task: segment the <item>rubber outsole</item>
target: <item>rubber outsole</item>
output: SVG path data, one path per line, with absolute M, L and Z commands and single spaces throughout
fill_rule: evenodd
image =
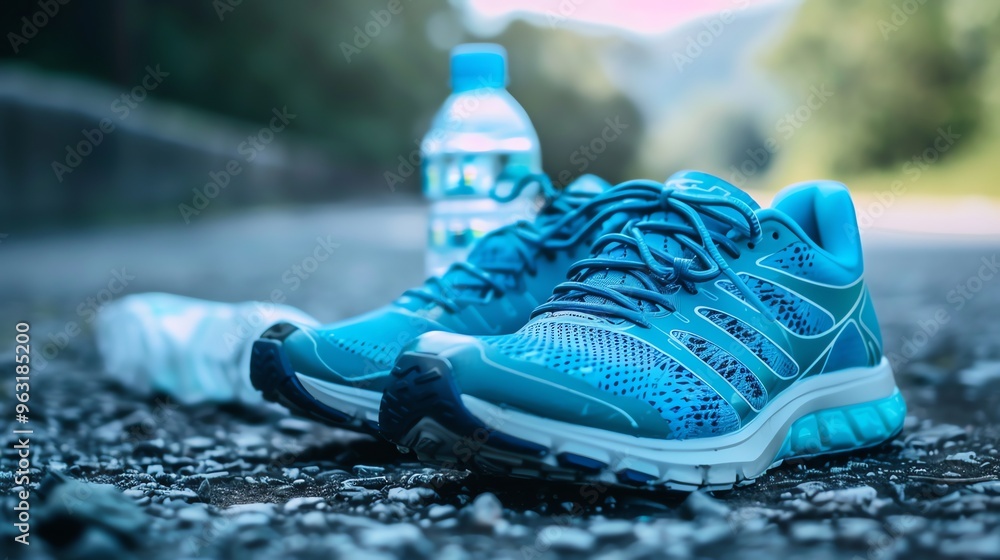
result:
M 417 422 L 428 417 L 448 427 L 457 434 L 462 434 L 451 450 L 441 448 L 437 439 L 425 437 L 414 444 L 404 445 L 417 452 L 418 456 L 437 457 L 447 457 L 446 463 L 458 464 L 467 462 L 474 458 L 478 440 L 488 441 L 491 448 L 528 457 L 544 455 L 547 450 L 542 446 L 492 430 L 470 413 L 462 404 L 457 387 L 449 374 L 451 367 L 447 360 L 436 356 L 404 353 L 397 361 L 392 372 L 391 391 L 384 391 L 379 414 L 379 421 L 381 434 L 391 441 L 398 442 L 405 440 L 407 435 L 413 432 Z
M 877 445 L 893 437 L 901 430 L 906 405 L 897 391 L 889 397 L 866 403 L 818 411 L 803 416 L 794 422 L 777 452 L 762 471 L 750 473 L 730 465 L 699 465 L 693 468 L 673 468 L 631 460 L 625 449 L 616 458 L 581 447 L 561 446 L 555 449 L 502 432 L 504 413 L 499 407 L 476 406 L 477 411 L 492 411 L 496 415 L 482 419 L 468 409 L 475 402 L 465 401 L 451 375 L 451 365 L 447 359 L 435 355 L 404 353 L 397 361 L 390 383 L 383 395 L 379 417 L 382 435 L 405 451 L 414 451 L 420 460 L 453 468 L 466 468 L 486 474 L 548 480 L 619 485 L 623 487 L 691 491 L 701 488 L 720 490 L 751 482 L 769 469 L 779 466 L 783 460 L 853 451 Z
M 289 359 L 283 348 L 283 341 L 298 329 L 294 325 L 286 323 L 279 323 L 266 330 L 258 340 L 253 343 L 250 362 L 250 377 L 253 387 L 262 393 L 264 399 L 278 404 L 286 408 L 294 415 L 336 427 L 375 435 L 379 434 L 378 426 L 369 420 L 358 418 L 330 407 L 311 396 L 296 376 Z
M 488 474 L 576 482 L 584 482 L 607 467 L 606 463 L 570 453 L 562 453 L 556 458 L 561 468 L 554 468 L 542 461 L 550 452 L 546 447 L 494 430 L 468 411 L 450 374 L 451 366 L 447 360 L 434 355 L 405 353 L 398 358 L 392 373 L 393 379 L 383 394 L 379 418 L 381 434 L 406 452 L 413 451 L 420 460 L 450 468 L 467 468 Z M 614 473 L 621 485 L 632 487 L 643 486 L 654 477 L 626 468 Z

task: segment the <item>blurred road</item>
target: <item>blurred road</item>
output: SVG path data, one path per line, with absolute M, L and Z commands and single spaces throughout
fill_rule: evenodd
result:
M 1000 554 L 1000 320 L 1000 239 L 925 237 L 871 232 L 865 236 L 868 276 L 889 353 L 910 409 L 903 436 L 873 452 L 787 464 L 748 486 L 713 495 L 683 496 L 476 478 L 463 472 L 426 470 L 377 441 L 289 418 L 269 409 L 189 407 L 143 398 L 100 373 L 88 328 L 93 307 L 103 298 L 145 291 L 165 291 L 225 301 L 269 299 L 277 289 L 287 302 L 329 322 L 384 304 L 421 279 L 424 219 L 416 201 L 402 199 L 387 207 L 361 205 L 274 210 L 224 217 L 206 215 L 190 224 L 120 228 L 60 236 L 3 239 L 0 248 L 0 330 L 7 329 L 11 340 L 0 340 L 0 360 L 9 364 L 15 320 L 32 320 L 35 345 L 55 344 L 70 320 L 83 328 L 32 383 L 35 482 L 50 471 L 63 471 L 72 479 L 112 485 L 123 492 L 51 479 L 33 501 L 34 557 L 65 554 L 70 543 L 80 546 L 81 556 L 264 558 L 303 556 L 329 558 L 330 550 L 391 556 L 539 558 L 597 552 L 609 557 L 779 555 L 789 558 L 995 557 Z M 9 453 L 0 458 L 0 503 L 5 515 L 13 509 L 14 463 Z M 10 390 L 2 390 L 0 401 L 10 411 Z M 74 500 L 72 515 L 62 506 L 67 495 Z M 7 543 L 10 526 L 5 522 L 0 534 Z M 5 449 L 16 443 L 4 434 Z

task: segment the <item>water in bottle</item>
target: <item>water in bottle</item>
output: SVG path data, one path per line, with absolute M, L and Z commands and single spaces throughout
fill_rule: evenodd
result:
M 525 188 L 515 197 L 508 199 L 518 181 L 527 174 L 541 172 L 541 159 L 538 137 L 525 111 L 506 89 L 507 83 L 506 52 L 501 46 L 493 44 L 466 44 L 456 47 L 451 54 L 451 94 L 435 116 L 430 130 L 421 143 L 424 194 L 431 204 L 426 263 L 427 275 L 440 275 L 453 263 L 466 258 L 473 243 L 487 233 L 499 227 L 520 220 L 532 220 L 537 210 L 538 188 Z

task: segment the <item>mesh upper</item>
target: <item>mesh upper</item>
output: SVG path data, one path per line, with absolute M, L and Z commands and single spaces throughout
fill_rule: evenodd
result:
M 734 356 L 713 343 L 691 333 L 680 331 L 672 331 L 671 335 L 683 344 L 690 351 L 720 375 L 742 395 L 755 410 L 760 410 L 767 403 L 767 395 L 766 390 L 758 378 L 742 363 Z
M 791 244 L 760 262 L 761 265 L 780 270 L 792 275 L 817 282 L 836 285 L 841 284 L 842 271 L 828 259 L 822 257 L 807 244 L 800 242 Z
M 778 376 L 784 378 L 792 377 L 798 373 L 798 366 L 789 358 L 773 343 L 758 331 L 737 318 L 722 312 L 708 309 L 702 309 L 698 312 L 724 330 L 745 346 L 771 369 Z
M 383 344 L 373 341 L 342 337 L 333 332 L 328 331 L 322 333 L 326 340 L 341 350 L 361 357 L 380 369 L 391 369 L 401 348 L 398 344 Z
M 650 403 L 669 424 L 672 439 L 685 439 L 711 436 L 731 432 L 739 427 L 740 421 L 733 407 L 711 387 L 676 361 L 650 345 L 624 334 L 576 323 L 544 322 L 530 323 L 513 335 L 483 338 L 508 357 L 530 362 L 579 378 L 598 388 L 617 396 L 629 396 Z
M 834 324 L 832 318 L 820 308 L 785 289 L 768 281 L 740 273 L 740 277 L 757 296 L 765 306 L 769 306 L 777 321 L 794 333 L 804 336 L 810 336 L 820 334 L 832 328 Z M 731 281 L 723 280 L 716 283 L 721 287 L 741 299 L 745 300 L 743 293 Z

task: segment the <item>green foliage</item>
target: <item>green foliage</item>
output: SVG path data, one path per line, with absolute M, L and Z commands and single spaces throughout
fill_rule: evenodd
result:
M 523 22 L 515 22 L 495 40 L 508 48 L 510 60 L 511 92 L 523 106 L 533 121 L 541 142 L 544 169 L 558 182 L 564 184 L 566 175 L 576 177 L 583 173 L 597 174 L 613 182 L 627 180 L 626 166 L 631 163 L 644 137 L 644 124 L 638 111 L 603 74 L 597 59 L 606 39 L 582 37 L 576 33 L 535 27 Z M 609 119 L 623 129 L 616 136 L 617 128 L 602 138 Z M 593 142 L 596 148 L 606 147 L 601 153 L 589 152 Z M 609 142 L 600 142 L 615 137 Z
M 950 126 L 966 138 L 976 133 L 982 113 L 982 96 L 975 79 L 983 64 L 981 58 L 996 53 L 995 43 L 990 51 L 963 52 L 956 46 L 955 33 L 946 14 L 949 2 L 934 0 L 806 0 L 791 25 L 787 34 L 769 59 L 770 66 L 792 86 L 793 96 L 815 86 L 828 86 L 836 95 L 814 118 L 823 138 L 825 165 L 835 172 L 852 172 L 884 168 L 911 157 L 931 144 L 941 128 Z
M 432 115 L 448 95 L 448 49 L 456 43 L 483 39 L 468 35 L 455 8 L 446 0 L 372 0 L 363 2 L 231 0 L 96 0 L 72 4 L 17 57 L 53 70 L 77 73 L 130 88 L 145 74 L 146 64 L 159 65 L 171 75 L 153 97 L 229 115 L 252 124 L 266 122 L 273 107 L 286 107 L 297 116 L 293 130 L 328 150 L 332 164 L 372 172 L 394 168 L 400 155 L 410 155 L 429 124 Z M 558 171 L 569 168 L 575 176 L 581 169 L 569 163 L 570 154 L 583 142 L 600 134 L 603 118 L 619 115 L 634 128 L 587 169 L 619 178 L 630 156 L 632 143 L 641 138 L 639 120 L 634 107 L 612 88 L 594 60 L 602 42 L 547 28 L 516 23 L 494 40 L 505 45 L 511 53 L 512 92 L 524 105 L 540 133 L 546 168 Z M 555 44 L 578 60 L 589 60 L 585 75 L 552 75 L 544 54 Z M 0 9 L 0 19 L 14 29 L 20 16 L 31 13 L 34 4 Z M 419 182 L 414 176 L 403 187 L 416 191 Z

